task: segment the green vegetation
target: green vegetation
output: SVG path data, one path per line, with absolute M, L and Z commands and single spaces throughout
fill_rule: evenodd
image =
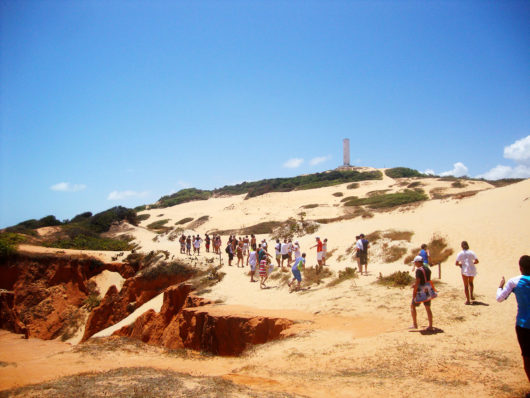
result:
M 319 204 L 310 204 L 301 206 L 303 209 L 310 209 L 315 208 L 319 206 Z
M 89 250 L 118 251 L 124 251 L 131 250 L 132 246 L 124 240 L 100 237 L 100 236 L 82 233 L 70 238 L 58 239 L 51 242 L 44 243 L 44 246 L 58 248 L 66 249 Z
M 142 206 L 138 206 L 134 208 L 134 211 L 138 213 L 139 212 L 143 211 L 147 209 L 147 206 L 145 205 L 140 205 Z
M 6 228 L 6 232 L 22 233 L 35 236 L 37 235 L 34 230 L 39 228 L 53 226 L 57 226 L 62 224 L 62 222 L 56 219 L 56 217 L 52 215 L 41 218 L 40 220 L 31 219 L 24 221 L 14 226 Z
M 97 293 L 93 292 L 94 293 L 90 293 L 84 301 L 83 304 L 88 308 L 86 309 L 90 312 L 94 308 L 100 305 L 101 299 Z
M 164 196 L 157 201 L 158 202 L 151 207 L 156 208 L 164 208 L 174 206 L 183 203 L 199 200 L 207 200 L 212 196 L 212 192 L 207 190 L 202 190 L 194 188 L 186 188 L 188 189 L 183 189 L 171 195 Z
M 372 197 L 379 196 L 385 194 L 390 191 L 392 190 L 390 189 L 382 189 L 384 190 L 379 190 L 371 191 L 366 194 L 367 197 Z
M 147 226 L 148 229 L 155 230 L 166 230 L 169 228 L 164 225 L 170 220 L 168 219 L 162 219 L 164 220 L 159 220 L 148 225 Z
M 410 189 L 419 187 L 423 185 L 422 182 L 418 181 L 415 181 L 407 185 L 408 189 L 409 187 Z
M 332 194 L 334 195 L 332 196 L 338 197 L 342 197 L 344 194 L 341 192 L 336 192 Z
M 338 273 L 338 277 L 329 282 L 327 286 L 330 287 L 335 286 L 349 279 L 357 279 L 358 277 L 357 269 L 349 267 L 347 267 L 343 270 L 339 270 Z
M 467 186 L 467 184 L 464 184 L 461 180 L 457 180 L 453 182 L 452 182 L 451 186 L 454 188 L 463 188 Z
M 221 230 L 214 231 L 215 234 L 224 235 L 234 235 L 238 234 L 245 235 L 256 234 L 254 235 L 263 234 L 271 234 L 274 230 L 274 229 L 279 227 L 283 223 L 276 221 L 269 221 L 256 224 L 255 225 L 239 229 Z
M 356 181 L 382 179 L 382 173 L 378 171 L 373 171 L 361 172 L 353 170 L 343 171 L 334 170 L 332 171 L 312 174 L 287 178 L 283 178 L 267 179 L 254 182 L 244 182 L 240 184 L 232 186 L 227 186 L 213 191 L 217 194 L 227 194 L 234 195 L 246 193 L 248 198 L 262 195 L 269 192 L 286 192 L 298 189 L 310 189 Z
M 385 173 L 388 177 L 393 178 L 400 178 L 421 177 L 430 177 L 427 175 L 423 174 L 418 171 L 417 170 L 404 167 L 394 167 L 396 168 L 392 168 L 385 170 Z
M 401 288 L 409 286 L 414 282 L 414 278 L 406 271 L 397 271 L 387 276 L 383 277 L 381 272 L 377 280 L 377 284 L 378 283 L 385 286 L 394 287 L 399 287 Z
M 484 181 L 496 187 L 501 187 L 509 185 L 520 182 L 524 180 L 523 178 L 504 178 L 506 179 L 492 180 L 484 180 L 480 179 L 479 181 Z
M 0 258 L 5 258 L 14 255 L 17 251 L 16 246 L 20 243 L 27 241 L 25 237 L 19 234 L 11 232 L 5 232 L 0 234 Z
M 361 198 L 351 199 L 345 202 L 344 206 L 357 206 L 366 205 L 372 209 L 390 208 L 420 201 L 428 200 L 428 196 L 423 193 L 407 189 L 406 191 L 396 193 L 384 194 L 366 198 Z
M 141 214 L 143 215 L 138 215 L 137 217 L 137 221 L 140 222 L 144 221 L 150 218 L 150 214 Z
M 359 188 L 360 184 L 356 182 L 352 183 L 346 186 L 347 189 L 355 189 Z
M 180 225 L 185 224 L 189 222 L 193 221 L 194 218 L 192 217 L 188 217 L 181 219 L 182 220 L 176 222 L 175 225 Z

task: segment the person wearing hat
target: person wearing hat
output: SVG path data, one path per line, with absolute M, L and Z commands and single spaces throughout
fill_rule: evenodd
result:
M 317 272 L 318 272 L 322 269 L 323 261 L 322 263 L 323 253 L 323 244 L 319 237 L 316 237 L 316 244 L 309 249 L 311 249 L 316 247 L 317 249 L 317 264 L 318 262 Z
M 418 328 L 416 307 L 423 303 L 427 313 L 428 321 L 429 325 L 426 330 L 431 331 L 433 330 L 433 317 L 431 309 L 431 300 L 436 297 L 436 293 L 430 281 L 431 275 L 431 271 L 428 267 L 424 267 L 423 258 L 419 255 L 414 258 L 413 263 L 416 268 L 415 273 L 416 280 L 412 286 L 413 290 L 411 306 L 411 314 L 413 323 L 410 329 L 416 329 Z

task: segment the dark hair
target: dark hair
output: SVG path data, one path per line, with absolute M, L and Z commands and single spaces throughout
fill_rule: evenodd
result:
M 427 247 L 427 245 L 426 244 L 422 244 L 421 247 L 421 249 L 426 249 Z
M 467 242 L 468 241 L 462 241 L 461 246 L 463 250 L 469 250 L 469 246 Z
M 519 265 L 523 275 L 530 275 L 530 256 L 526 255 L 522 255 L 519 261 Z

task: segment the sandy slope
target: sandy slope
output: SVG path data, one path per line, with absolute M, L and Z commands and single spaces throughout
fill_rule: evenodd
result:
M 334 272 L 352 264 L 351 258 L 337 261 L 358 233 L 392 229 L 414 231 L 412 241 L 398 244 L 410 249 L 430 240 L 434 233 L 444 236 L 455 252 L 442 267 L 443 272 L 439 298 L 433 302 L 435 325 L 443 331 L 432 336 L 409 331 L 411 289 L 389 289 L 373 283 L 380 272 L 385 275 L 398 270 L 411 270 L 400 260 L 388 265 L 381 261 L 379 245 L 373 248 L 369 267 L 370 275 L 329 288 L 321 285 L 300 293 L 291 293 L 277 281 L 269 281 L 270 289 L 260 290 L 258 284 L 250 284 L 246 268 L 227 267 L 224 253 L 222 270 L 226 275 L 222 282 L 212 288 L 206 297 L 224 302 L 225 310 L 280 313 L 298 321 L 295 337 L 257 347 L 240 358 L 217 358 L 209 360 L 172 359 L 148 349 L 138 352 L 103 352 L 84 361 L 84 366 L 75 366 L 55 372 L 40 362 L 41 372 L 24 373 L 38 358 L 3 349 L 7 346 L 36 343 L 15 340 L 10 334 L 0 335 L 0 360 L 18 364 L 0 368 L 0 388 L 48 379 L 57 375 L 73 374 L 79 371 L 137 365 L 141 358 L 152 366 L 186 371 L 200 375 L 223 375 L 229 379 L 258 389 L 321 397 L 378 396 L 399 397 L 428 392 L 429 396 L 517 396 L 528 388 L 514 332 L 515 299 L 500 304 L 495 302 L 495 292 L 501 275 L 508 277 L 518 274 L 517 260 L 523 254 L 528 254 L 530 210 L 530 180 L 500 188 L 481 182 L 472 182 L 465 188 L 451 188 L 451 182 L 422 180 L 424 190 L 444 188 L 446 193 L 474 190 L 483 191 L 463 199 L 432 200 L 410 209 L 376 213 L 372 219 L 360 218 L 322 225 L 315 235 L 299 237 L 303 251 L 308 251 L 309 265 L 315 264 L 314 236 L 328 237 L 328 250 L 336 250 L 328 264 Z M 186 217 L 209 216 L 209 220 L 192 232 L 203 234 L 216 229 L 238 228 L 272 220 L 281 221 L 305 211 L 307 219 L 340 216 L 344 210 L 334 192 L 341 192 L 346 196 L 364 196 L 370 191 L 388 189 L 396 191 L 404 188 L 402 182 L 386 177 L 380 181 L 363 182 L 358 189 L 349 190 L 343 185 L 312 190 L 269 194 L 247 200 L 242 196 L 218 198 L 179 205 L 171 208 L 147 210 L 151 217 L 132 231 L 143 251 L 167 250 L 176 258 L 188 258 L 179 253 L 178 243 L 148 230 L 145 226 L 159 219 L 169 219 L 168 226 Z M 465 306 L 459 269 L 453 265 L 462 239 L 467 240 L 480 259 L 475 286 L 479 305 Z M 66 346 L 47 348 L 53 342 L 40 342 L 43 351 L 57 349 L 48 362 L 50 367 L 59 363 L 77 363 L 79 356 Z M 425 313 L 419 308 L 419 325 L 426 326 Z M 201 253 L 196 259 L 200 262 L 214 255 Z M 313 209 L 301 209 L 305 204 L 320 204 Z

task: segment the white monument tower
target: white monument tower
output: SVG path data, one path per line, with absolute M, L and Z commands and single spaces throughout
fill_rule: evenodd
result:
M 344 138 L 346 139 L 343 139 L 343 166 L 350 166 L 350 141 L 348 138 Z

